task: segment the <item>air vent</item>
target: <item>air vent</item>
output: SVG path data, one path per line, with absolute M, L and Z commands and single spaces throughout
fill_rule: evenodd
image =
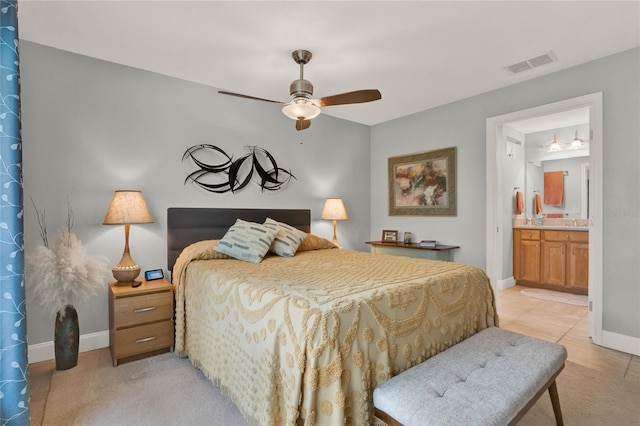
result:
M 548 53 L 519 62 L 505 67 L 506 70 L 513 74 L 515 74 L 537 67 L 550 63 L 554 62 L 557 60 L 553 52 L 549 51 Z

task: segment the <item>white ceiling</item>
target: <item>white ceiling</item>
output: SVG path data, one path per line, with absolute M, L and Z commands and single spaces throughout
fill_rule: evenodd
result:
M 640 1 L 314 1 L 54 1 L 19 0 L 19 34 L 22 39 L 101 59 L 208 85 L 221 89 L 269 99 L 289 101 L 289 83 L 298 77 L 299 70 L 289 54 L 296 49 L 307 49 L 313 53 L 313 59 L 305 68 L 305 77 L 315 85 L 315 98 L 354 90 L 376 88 L 382 92 L 382 100 L 367 104 L 326 107 L 322 113 L 368 125 L 372 125 L 523 81 L 635 47 L 640 45 Z M 503 67 L 553 50 L 558 61 L 514 75 L 507 72 Z M 229 97 L 228 102 L 257 102 Z M 265 108 L 278 108 L 273 104 L 265 103 Z

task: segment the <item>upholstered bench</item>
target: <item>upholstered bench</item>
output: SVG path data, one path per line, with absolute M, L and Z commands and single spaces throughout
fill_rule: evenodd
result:
M 389 425 L 500 425 L 515 424 L 548 388 L 557 424 L 563 423 L 555 379 L 563 368 L 568 353 L 562 345 L 522 335 L 495 327 L 490 327 L 386 381 L 374 390 L 373 398 L 376 417 Z

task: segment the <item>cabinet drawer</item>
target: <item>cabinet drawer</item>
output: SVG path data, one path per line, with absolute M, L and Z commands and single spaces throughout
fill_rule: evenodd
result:
M 520 238 L 524 240 L 540 240 L 540 230 L 535 230 L 523 229 L 519 231 L 520 233 Z
M 588 242 L 588 232 L 578 231 L 545 231 L 543 236 L 546 241 L 560 241 L 564 242 L 568 241 L 573 242 Z
M 173 333 L 174 329 L 172 320 L 168 320 L 151 324 L 119 330 L 115 331 L 115 335 L 114 358 L 117 359 L 148 352 L 173 346 Z
M 124 297 L 115 299 L 114 312 L 115 328 L 119 328 L 167 319 L 173 319 L 173 301 L 172 292 L 168 291 L 151 294 L 146 294 L 138 296 Z

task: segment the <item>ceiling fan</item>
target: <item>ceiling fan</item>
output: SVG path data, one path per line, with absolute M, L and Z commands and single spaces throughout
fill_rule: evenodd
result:
M 293 60 L 300 65 L 300 78 L 292 82 L 290 86 L 290 93 L 292 100 L 289 102 L 278 101 L 245 95 L 226 91 L 219 91 L 220 94 L 229 95 L 244 98 L 268 102 L 284 105 L 282 112 L 288 117 L 296 120 L 296 128 L 298 131 L 306 129 L 310 126 L 310 120 L 319 115 L 321 111 L 321 107 L 369 102 L 381 99 L 381 95 L 380 91 L 375 89 L 365 90 L 360 90 L 324 97 L 317 99 L 312 99 L 313 91 L 313 86 L 311 82 L 304 79 L 303 71 L 304 65 L 308 63 L 312 56 L 311 52 L 304 50 L 296 50 L 292 52 Z

